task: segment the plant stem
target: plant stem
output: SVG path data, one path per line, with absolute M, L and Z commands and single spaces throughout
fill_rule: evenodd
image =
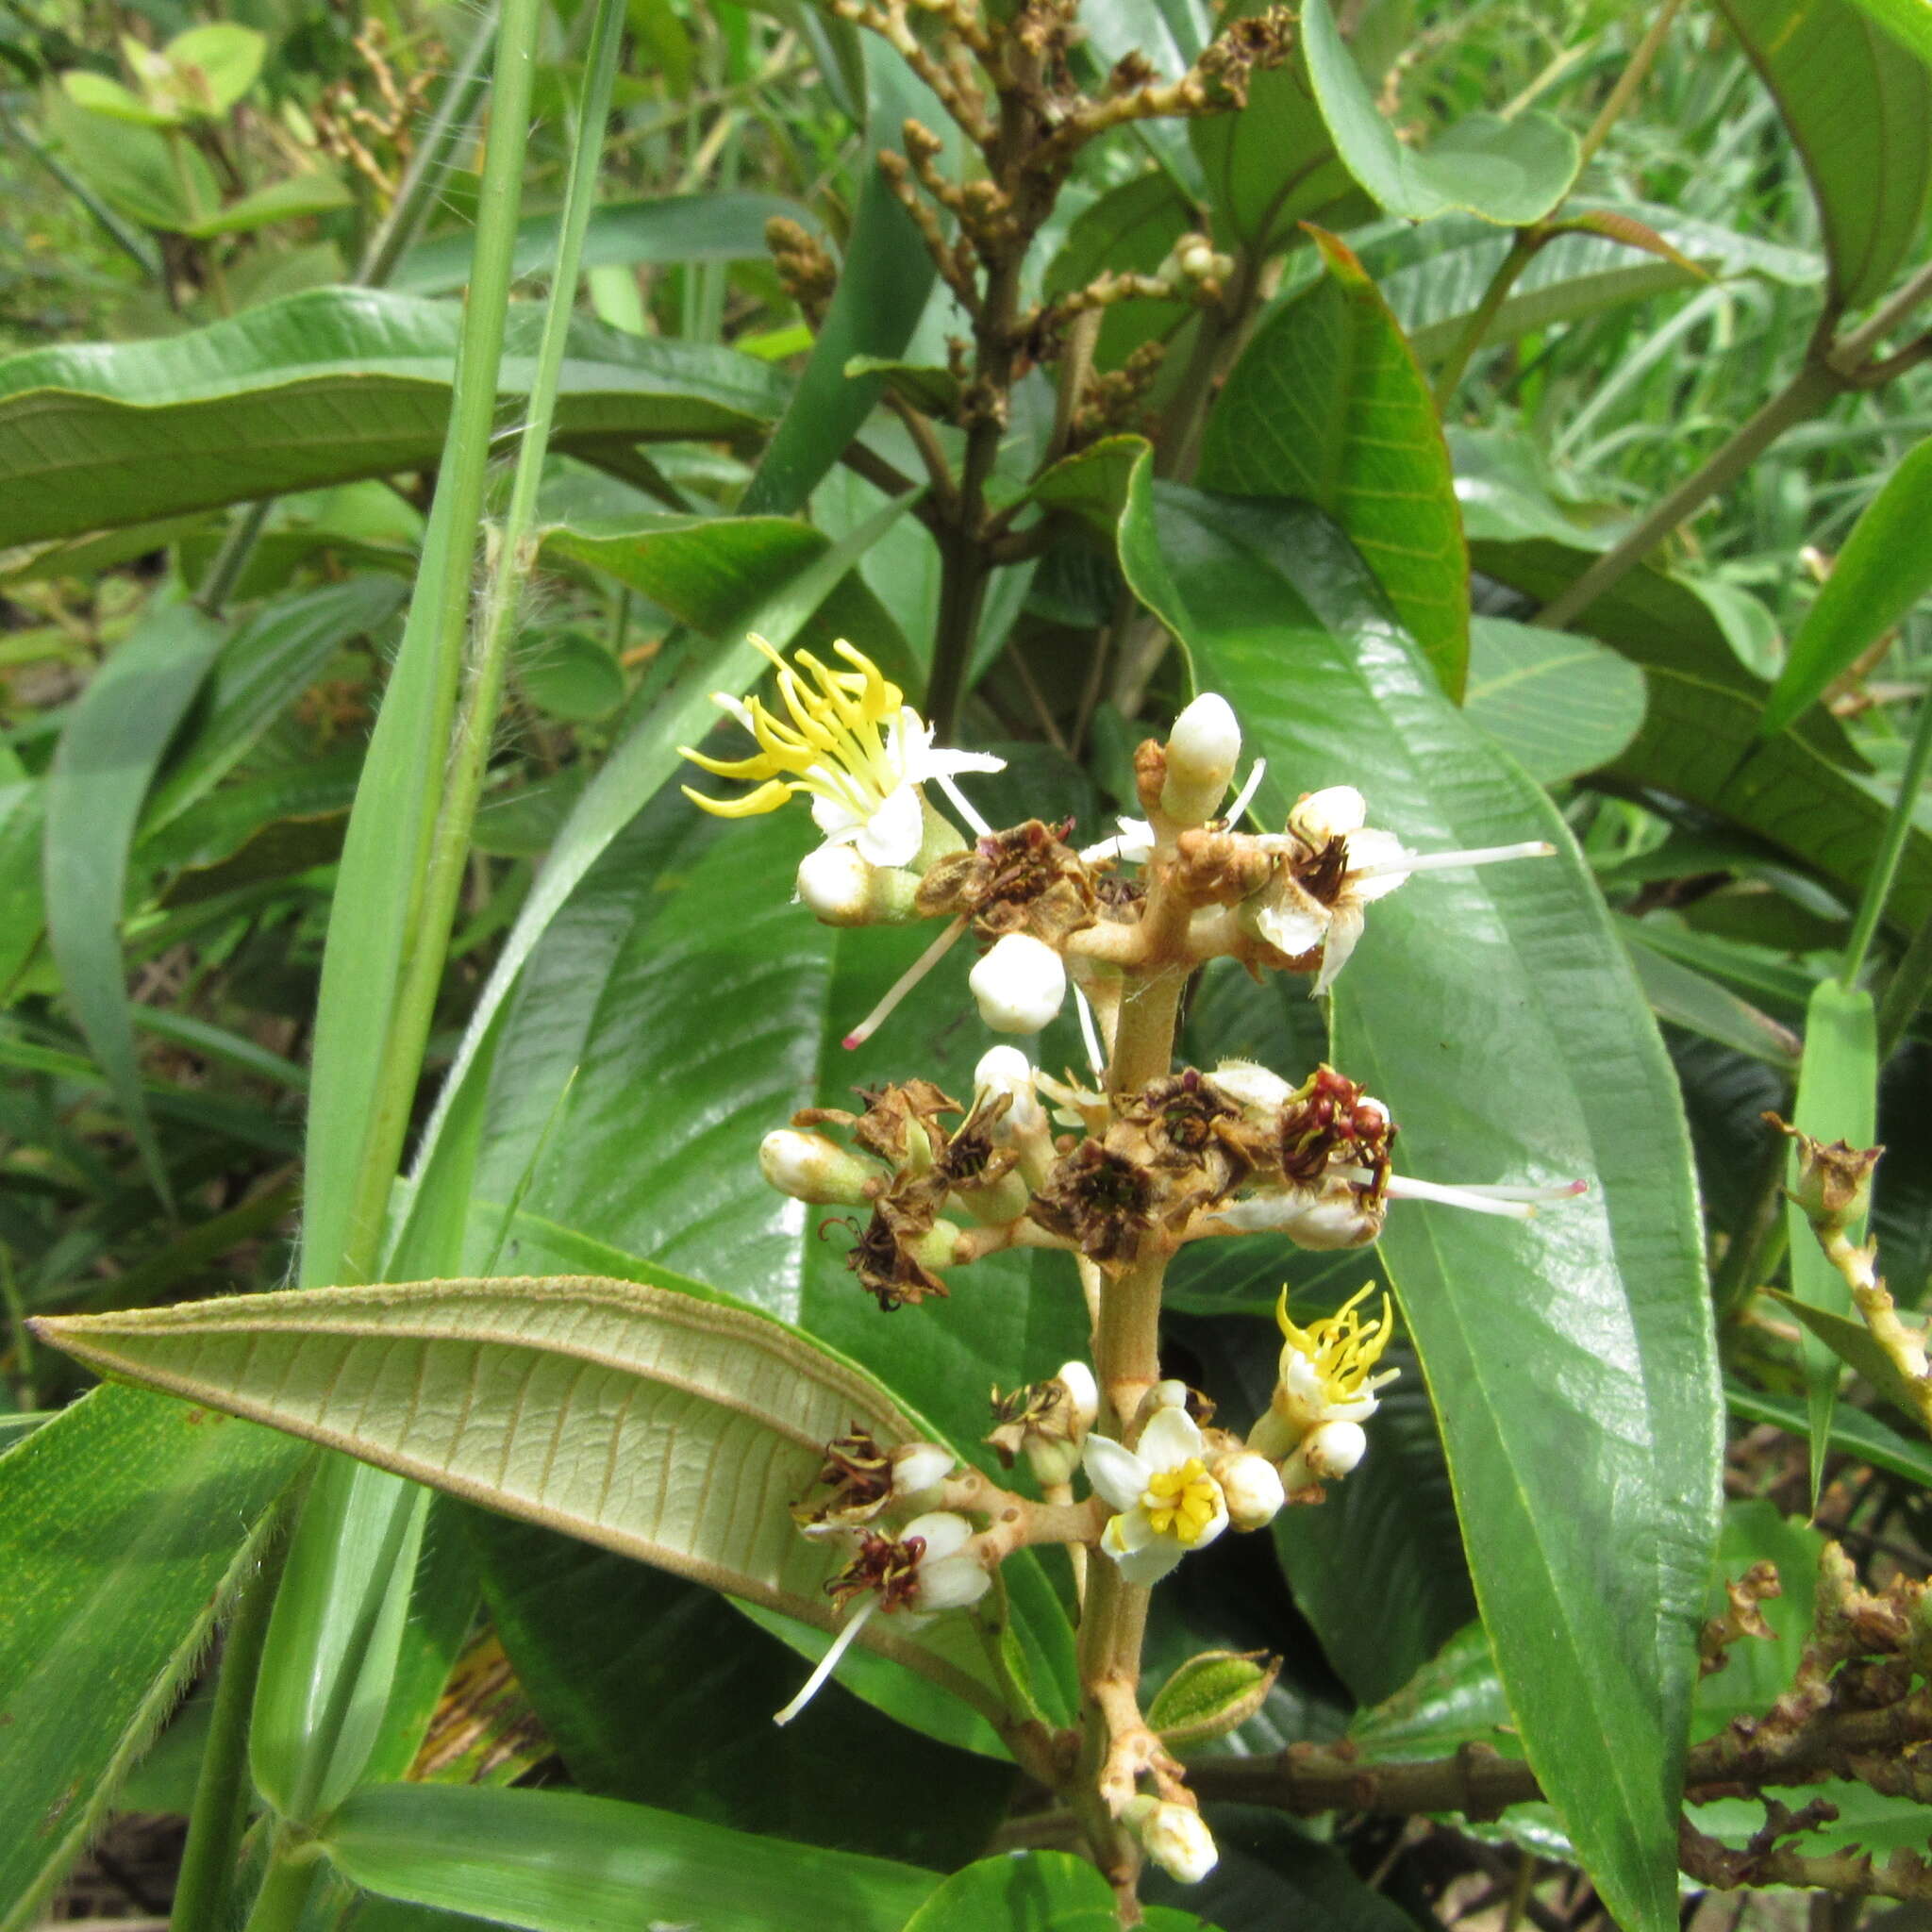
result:
M 1597 116 L 1579 145 L 1577 171 L 1579 176 L 1598 151 L 1650 69 L 1681 4 L 1681 0 L 1665 0 L 1630 58 Z
M 391 1038 L 391 1055 L 409 1067 L 419 1067 L 433 1017 L 501 698 L 512 625 L 536 557 L 532 535 L 539 489 L 575 301 L 584 236 L 595 199 L 601 131 L 608 117 L 625 15 L 622 0 L 599 0 L 549 300 L 508 507 L 472 644 L 471 661 L 423 889 L 416 941 L 406 958 Z
M 247 1824 L 251 1796 L 247 1761 L 247 1730 L 254 1688 L 281 1569 L 282 1541 L 273 1529 L 261 1563 L 239 1591 L 222 1656 L 208 1735 L 195 1790 L 189 1833 L 176 1883 L 170 1922 L 171 1932 L 199 1932 L 229 1923 L 229 1898 L 239 1849 Z
M 1497 268 L 1462 333 L 1442 364 L 1434 385 L 1433 398 L 1438 416 L 1446 419 L 1469 363 L 1515 284 L 1543 243 L 1536 230 L 1517 229 L 1512 245 Z
M 321 1864 L 313 1856 L 302 1856 L 285 1831 L 276 1833 L 260 1889 L 245 1924 L 244 1932 L 296 1932 Z
M 1702 466 L 1660 501 L 1620 543 L 1602 557 L 1534 616 L 1535 624 L 1549 628 L 1564 628 L 1633 569 L 1708 500 L 1729 487 L 1784 430 L 1820 410 L 1847 387 L 1846 380 L 1819 359 L 1808 359 L 1790 383 L 1754 414 Z
M 1921 700 L 1913 734 L 1878 857 L 1868 880 L 1839 971 L 1840 983 L 1849 991 L 1856 984 L 1875 934 L 1913 822 L 1914 810 L 1932 752 L 1932 694 Z
M 248 505 L 224 537 L 223 542 L 206 574 L 194 601 L 209 618 L 217 618 L 234 592 L 266 525 L 274 498 L 264 498 Z
M 416 595 L 426 602 L 428 631 L 422 647 L 435 678 L 426 740 L 439 747 L 451 746 L 471 599 L 475 534 L 481 527 L 497 403 L 497 383 L 506 329 L 539 16 L 539 0 L 509 0 L 497 39 L 491 129 L 478 204 L 475 250 L 464 310 L 449 435 L 433 514 L 446 530 L 440 577 L 419 577 Z M 368 1280 L 377 1268 L 390 1190 L 398 1168 L 418 1080 L 428 1018 L 406 1008 L 405 995 L 419 1001 L 428 974 L 421 955 L 435 953 L 439 974 L 448 932 L 432 933 L 425 920 L 425 891 L 439 843 L 449 836 L 441 800 L 423 834 L 408 940 L 391 1007 L 382 1078 L 357 1154 L 342 1251 L 316 1263 L 330 1280 Z

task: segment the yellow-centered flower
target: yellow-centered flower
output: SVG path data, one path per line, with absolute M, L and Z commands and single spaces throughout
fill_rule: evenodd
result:
M 1285 1339 L 1270 1407 L 1248 1435 L 1248 1448 L 1284 1465 L 1284 1480 L 1291 1490 L 1309 1480 L 1333 1478 L 1349 1473 L 1364 1453 L 1367 1440 L 1360 1425 L 1378 1408 L 1377 1391 L 1399 1375 L 1396 1368 L 1375 1374 L 1375 1366 L 1392 1336 L 1392 1320 L 1386 1293 L 1378 1315 L 1364 1320 L 1358 1309 L 1373 1291 L 1366 1286 L 1332 1315 L 1303 1327 L 1289 1319 L 1285 1288 L 1277 1307 L 1277 1321 Z
M 829 843 L 850 843 L 873 866 L 905 866 L 917 856 L 925 835 L 921 784 L 936 780 L 979 831 L 987 828 L 952 782 L 955 772 L 1003 770 L 1005 761 L 991 756 L 934 748 L 933 731 L 873 661 L 841 639 L 832 648 L 851 669 L 832 669 L 808 651 L 793 654 L 804 676 L 760 638 L 751 641 L 777 669 L 776 690 L 785 718 L 756 697 L 741 701 L 721 691 L 712 699 L 750 733 L 758 747 L 757 755 L 737 760 L 716 759 L 685 746 L 680 755 L 715 776 L 754 782 L 754 790 L 732 800 L 709 798 L 685 786 L 686 795 L 706 811 L 729 818 L 758 815 L 776 809 L 796 793 L 809 796 L 814 819 Z
M 1229 1512 L 1222 1486 L 1205 1466 L 1203 1433 L 1183 1407 L 1168 1405 L 1158 1408 L 1145 1424 L 1134 1451 L 1095 1433 L 1086 1437 L 1082 1464 L 1094 1491 L 1115 1511 L 1105 1526 L 1099 1546 L 1117 1563 L 1125 1581 L 1145 1588 L 1168 1574 L 1187 1552 L 1213 1541 L 1228 1525 Z

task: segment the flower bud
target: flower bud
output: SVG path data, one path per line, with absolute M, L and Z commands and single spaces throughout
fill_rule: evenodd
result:
M 1132 1830 L 1152 1860 L 1176 1881 L 1186 1884 L 1198 1883 L 1214 1868 L 1219 1856 L 1209 1830 L 1194 1807 L 1141 1794 L 1130 1799 L 1121 1812 L 1122 1822 Z
M 1285 1505 L 1286 1491 L 1279 1473 L 1268 1457 L 1246 1449 L 1219 1458 L 1210 1471 L 1222 1487 L 1231 1525 L 1238 1531 L 1253 1531 L 1266 1526 Z
M 924 1498 L 942 1485 L 958 1465 L 952 1451 L 939 1444 L 927 1442 L 911 1442 L 891 1452 L 892 1497 L 897 1501 L 915 1501 Z
M 1081 1437 L 1096 1424 L 1099 1413 L 1099 1391 L 1093 1373 L 1085 1362 L 1074 1358 L 1062 1364 L 1055 1379 L 1065 1388 Z
M 767 1133 L 760 1144 L 758 1158 L 761 1174 L 770 1186 L 793 1198 L 819 1205 L 859 1205 L 867 1199 L 866 1183 L 875 1176 L 865 1162 L 823 1134 L 786 1128 Z
M 983 1022 L 994 1031 L 1017 1034 L 1037 1033 L 1057 1015 L 1065 997 L 1067 981 L 1061 956 L 1042 941 L 1022 932 L 1004 935 L 974 968 L 968 979 Z
M 914 873 L 872 865 L 850 844 L 826 842 L 807 855 L 798 867 L 795 896 L 823 923 L 836 926 L 904 922 L 915 916 L 919 878 Z
M 1166 747 L 1166 766 L 1160 799 L 1162 813 L 1182 826 L 1203 824 L 1216 815 L 1234 772 L 1241 749 L 1241 732 L 1231 707 L 1219 693 L 1204 692 L 1185 708 L 1176 721 Z
M 1367 1438 L 1362 1426 L 1350 1421 L 1326 1422 L 1312 1429 L 1300 1445 L 1300 1454 L 1311 1475 L 1320 1480 L 1334 1480 L 1347 1475 L 1360 1462 L 1367 1447 Z

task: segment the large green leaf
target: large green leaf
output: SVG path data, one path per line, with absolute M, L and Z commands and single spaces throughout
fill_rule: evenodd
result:
M 1760 728 L 1767 735 L 1786 727 L 1871 645 L 1901 621 L 1932 587 L 1932 545 L 1924 541 L 1932 522 L 1932 440 L 1926 440 L 1906 456 L 1858 519 L 1791 643 L 1786 663 L 1768 702 Z
M 1511 235 L 1474 216 L 1447 215 L 1419 227 L 1395 223 L 1350 241 L 1424 361 L 1437 359 L 1461 340 L 1513 244 Z M 1596 232 L 1561 233 L 1539 249 L 1486 326 L 1481 342 L 1503 341 L 1652 294 L 1694 286 L 1697 277 L 1680 263 Z M 1662 206 L 1624 202 L 1613 208 L 1574 201 L 1565 211 L 1577 216 L 1611 212 L 1640 222 L 1688 260 L 1716 276 L 1757 276 L 1789 287 L 1814 287 L 1823 267 L 1816 254 L 1751 237 Z
M 182 336 L 143 342 L 37 349 L 0 361 L 0 465 L 12 484 L 0 521 L 0 547 L 338 481 L 433 466 L 442 445 L 461 311 L 460 304 L 343 288 L 294 294 Z M 582 321 L 575 327 L 560 381 L 554 445 L 667 437 L 742 437 L 772 422 L 784 405 L 786 383 L 764 365 L 723 348 L 632 337 Z M 542 317 L 538 307 L 512 307 L 501 379 L 505 394 L 522 394 L 529 383 Z
M 355 1883 L 387 1896 L 538 1932 L 637 1932 L 643 1924 L 702 1924 L 706 1932 L 770 1932 L 774 1925 L 836 1926 L 854 1932 L 895 1932 L 937 1883 L 936 1875 L 903 1865 L 758 1837 L 676 1815 L 577 1793 L 395 1784 L 358 1792 L 331 1819 L 323 1841 L 332 1861 Z
M 1722 1423 L 1689 1151 L 1670 1065 L 1587 873 L 1548 801 L 1441 698 L 1330 525 L 1297 507 L 1152 490 L 1142 475 L 1122 529 L 1129 579 L 1191 649 L 1201 682 L 1226 692 L 1269 767 L 1274 812 L 1304 787 L 1359 783 L 1380 822 L 1424 849 L 1480 846 L 1542 835 L 1559 847 L 1556 858 L 1420 881 L 1380 904 L 1335 999 L 1338 1063 L 1389 1102 L 1403 1128 L 1404 1165 L 1436 1179 L 1530 1181 L 1590 1177 L 1591 1197 L 1526 1224 L 1396 1206 L 1381 1246 L 1438 1407 L 1477 1594 L 1526 1747 L 1615 1915 L 1643 1931 L 1675 1925 L 1674 1793 L 1694 1668 L 1694 1638 L 1716 1527 Z
M 0 1602 L 0 1711 L 4 1711 L 8 1775 L 0 1784 L 0 1929 L 21 1932 L 39 1922 L 38 1907 L 94 1830 L 122 1775 L 156 1733 L 198 1659 L 223 1600 L 257 1561 L 268 1507 L 302 1458 L 301 1447 L 285 1438 L 136 1390 L 101 1389 L 38 1429 L 0 1459 L 0 1542 L 8 1586 Z
M 1577 139 L 1558 122 L 1533 108 L 1507 120 L 1488 114 L 1473 115 L 1437 135 L 1425 152 L 1403 144 L 1383 114 L 1342 42 L 1327 0 L 1304 0 L 1300 24 L 1314 93 L 1339 155 L 1356 180 L 1389 213 L 1418 221 L 1458 209 L 1507 226 L 1541 221 L 1563 198 L 1578 167 Z
M 1723 10 L 1774 95 L 1810 176 L 1824 232 L 1834 303 L 1854 308 L 1878 297 L 1919 245 L 1932 187 L 1932 74 L 1850 0 L 1719 0 Z
M 144 793 L 172 736 L 224 641 L 224 628 L 192 604 L 163 604 L 107 659 L 72 712 L 58 746 L 46 787 L 43 883 L 49 941 L 74 1016 L 111 1087 L 158 1194 L 172 1200 L 166 1172 L 142 1091 L 119 934 L 129 851 Z
M 1203 486 L 1240 494 L 1303 498 L 1336 518 L 1363 555 L 1452 697 L 1461 700 L 1469 655 L 1469 561 L 1446 445 L 1427 385 L 1398 325 L 1356 257 L 1335 238 L 1317 233 L 1328 274 L 1279 311 L 1257 333 L 1227 379 L 1206 430 L 1200 471 Z
M 1932 8 L 1924 0 L 1854 0 L 1860 9 L 1882 25 L 1903 46 L 1913 52 L 1924 64 L 1932 69 Z
M 672 264 L 764 258 L 764 224 L 780 216 L 810 226 L 811 217 L 800 204 L 781 196 L 744 192 L 715 192 L 668 195 L 604 203 L 591 212 L 580 258 L 584 269 L 608 265 Z M 405 255 L 388 285 L 409 294 L 444 294 L 459 289 L 469 277 L 474 237 L 468 231 L 436 237 Z M 513 269 L 519 278 L 542 271 L 554 258 L 560 217 L 555 213 L 528 216 L 518 226 Z
M 1641 726 L 1645 709 L 1645 675 L 1632 662 L 1589 639 L 1492 617 L 1474 617 L 1470 624 L 1470 680 L 1463 702 L 1470 717 L 1541 783 L 1550 784 L 1607 763 L 1625 748 Z
M 890 1446 L 920 1432 L 876 1381 L 784 1325 L 655 1270 L 658 1285 L 573 1276 L 308 1289 L 112 1315 L 42 1319 L 36 1332 L 98 1368 L 287 1430 L 402 1475 L 605 1545 L 826 1630 L 837 1622 L 821 1588 L 841 1554 L 797 1533 L 789 1506 L 811 1488 L 827 1441 L 860 1423 Z M 861 1641 L 918 1669 L 990 1716 L 1003 1708 L 967 1620 L 951 1617 L 908 1638 L 885 1619 L 868 1625 Z M 319 1776 L 308 1798 L 333 1790 Z

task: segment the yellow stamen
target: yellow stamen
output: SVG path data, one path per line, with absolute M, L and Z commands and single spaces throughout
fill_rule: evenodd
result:
M 1154 1473 L 1141 1499 L 1151 1527 L 1158 1535 L 1170 1536 L 1184 1544 L 1193 1544 L 1216 1516 L 1217 1488 L 1198 1458 L 1191 1458 L 1177 1468 Z
M 722 759 L 682 746 L 680 755 L 715 776 L 756 783 L 757 789 L 739 800 L 716 800 L 687 791 L 703 808 L 729 818 L 772 811 L 793 794 L 805 791 L 862 816 L 877 808 L 902 777 L 889 758 L 883 727 L 900 718 L 905 695 L 869 658 L 841 639 L 834 648 L 855 669 L 837 671 L 804 650 L 791 665 L 762 638 L 750 640 L 776 669 L 776 700 L 790 720 L 755 696 L 741 704 L 722 694 L 716 700 L 750 731 L 758 749 L 752 757 Z
M 1303 1329 L 1288 1316 L 1288 1291 L 1284 1287 L 1277 1305 L 1277 1323 L 1287 1341 L 1312 1364 L 1321 1382 L 1325 1400 L 1339 1404 L 1357 1399 L 1376 1386 L 1371 1374 L 1393 1334 L 1389 1297 L 1385 1292 L 1379 1315 L 1364 1322 L 1356 1310 L 1374 1290 L 1367 1285 L 1332 1315 Z

